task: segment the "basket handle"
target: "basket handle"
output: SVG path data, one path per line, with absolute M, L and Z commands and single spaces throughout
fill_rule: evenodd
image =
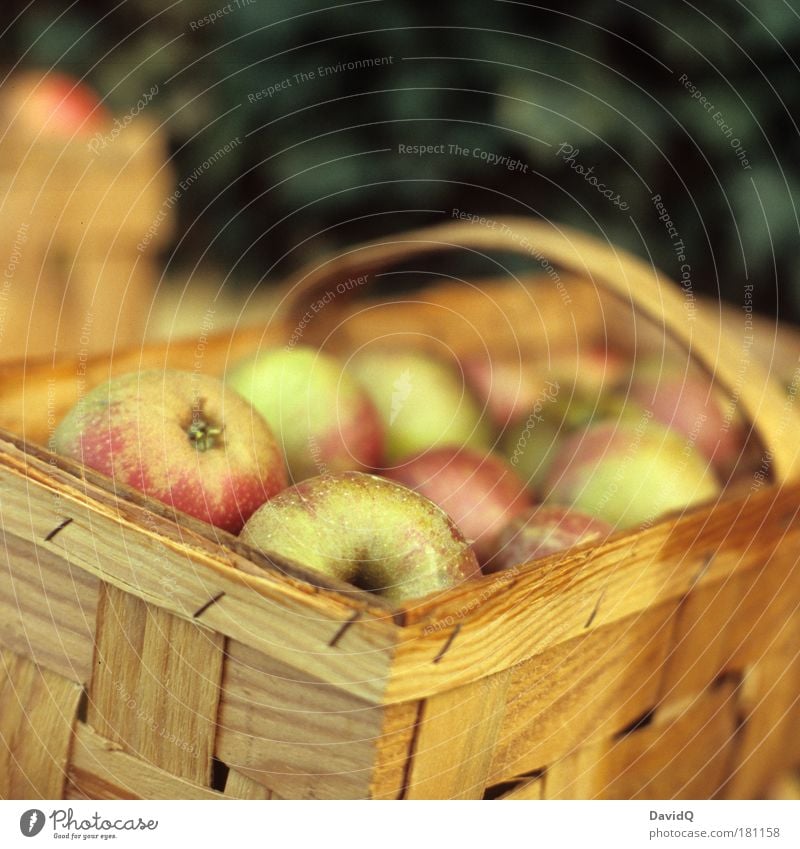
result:
M 800 420 L 778 385 L 753 357 L 742 370 L 743 351 L 723 336 L 718 325 L 698 309 L 687 310 L 685 297 L 674 282 L 638 258 L 582 233 L 539 219 L 512 217 L 481 222 L 453 221 L 370 242 L 307 267 L 290 280 L 284 299 L 289 320 L 304 328 L 329 312 L 327 306 L 337 306 L 365 288 L 355 275 L 371 280 L 375 271 L 418 255 L 456 248 L 482 252 L 502 250 L 545 259 L 564 271 L 590 279 L 594 285 L 634 305 L 637 312 L 654 320 L 669 335 L 681 343 L 717 384 L 738 400 L 766 450 L 764 458 L 777 482 L 789 479 L 800 470 L 796 436 Z M 312 309 L 321 299 L 327 308 Z

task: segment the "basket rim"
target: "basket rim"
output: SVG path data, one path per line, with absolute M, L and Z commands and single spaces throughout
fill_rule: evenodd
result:
M 79 462 L 56 454 L 0 428 L 0 466 L 7 456 L 9 447 L 23 456 L 26 465 L 34 464 L 42 471 L 60 470 L 68 475 L 77 492 L 81 481 L 84 485 L 80 499 L 105 507 L 110 503 L 118 508 L 124 503 L 135 506 L 158 518 L 158 528 L 150 528 L 150 532 L 166 544 L 179 537 L 183 544 L 200 548 L 217 559 L 218 565 L 232 576 L 246 576 L 248 587 L 274 590 L 275 583 L 296 589 L 299 584 L 314 592 L 321 592 L 351 609 L 378 619 L 388 620 L 399 629 L 424 621 L 429 613 L 487 585 L 514 582 L 519 578 L 564 565 L 585 561 L 600 553 L 617 549 L 628 540 L 650 530 L 659 530 L 713 511 L 723 505 L 747 501 L 747 495 L 721 490 L 718 500 L 703 502 L 681 511 L 664 514 L 645 528 L 632 528 L 615 531 L 600 543 L 588 542 L 545 557 L 523 563 L 510 570 L 479 575 L 453 587 L 399 604 L 393 604 L 380 596 L 318 572 L 292 560 L 270 557 L 230 533 L 166 505 Z M 235 566 L 226 554 L 238 555 L 237 562 L 245 561 L 255 567 L 245 572 Z M 760 492 L 780 492 L 781 484 L 771 483 L 762 485 Z M 174 536 L 163 531 L 173 530 Z

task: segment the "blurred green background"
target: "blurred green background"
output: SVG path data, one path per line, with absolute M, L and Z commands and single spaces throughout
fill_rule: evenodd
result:
M 652 197 L 658 193 L 685 247 L 694 290 L 741 303 L 746 282 L 754 285 L 756 309 L 800 320 L 797 202 L 800 198 L 800 69 L 800 12 L 795 3 L 761 0 L 707 4 L 585 1 L 559 5 L 452 0 L 426 4 L 380 0 L 330 5 L 299 0 L 199 0 L 179 2 L 63 3 L 7 3 L 1 53 L 6 67 L 58 67 L 89 81 L 120 116 L 154 85 L 159 87 L 147 114 L 164 124 L 179 181 L 237 137 L 241 141 L 204 171 L 180 199 L 178 237 L 163 259 L 173 270 L 208 263 L 244 281 L 279 276 L 319 251 L 440 219 L 455 207 L 479 214 L 535 214 L 576 226 L 628 247 L 679 279 L 681 262 Z M 400 153 L 398 145 L 445 146 L 423 157 Z M 510 157 L 513 169 L 480 156 Z M 467 155 L 452 154 L 451 144 L 467 150 Z M 590 179 L 595 175 L 612 201 Z

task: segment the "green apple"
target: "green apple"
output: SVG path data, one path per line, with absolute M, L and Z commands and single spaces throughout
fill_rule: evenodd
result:
M 295 482 L 322 473 L 372 469 L 380 465 L 383 453 L 384 429 L 376 408 L 365 391 L 335 357 L 309 347 L 301 346 L 293 348 L 275 348 L 264 351 L 235 366 L 227 375 L 227 383 L 252 403 L 273 428 L 284 452 L 291 477 Z
M 447 514 L 431 501 L 399 484 L 374 475 L 356 472 L 310 478 L 283 491 L 260 508 L 249 520 L 242 532 L 241 539 L 259 549 L 266 555 L 289 561 L 376 593 L 395 603 L 401 603 L 434 592 L 444 590 L 481 573 L 472 549 Z
M 500 451 L 533 493 L 540 494 L 551 464 L 557 453 L 559 441 L 567 431 L 550 417 L 544 417 L 539 421 L 532 419 L 507 431 L 501 440 Z
M 424 352 L 406 349 L 372 348 L 361 350 L 351 358 L 348 368 L 370 394 L 384 422 L 386 430 L 386 457 L 390 462 L 437 446 L 467 446 L 485 452 L 492 447 L 492 429 L 481 407 L 464 384 L 461 373 L 445 361 Z

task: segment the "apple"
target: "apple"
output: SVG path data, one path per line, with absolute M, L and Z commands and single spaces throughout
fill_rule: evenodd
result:
M 478 401 L 483 404 L 496 431 L 501 432 L 508 426 L 525 417 L 542 392 L 544 382 L 534 364 L 527 364 L 517 360 L 498 358 L 492 359 L 487 356 L 474 354 L 461 358 L 460 363 L 468 386 Z
M 535 495 L 540 496 L 551 464 L 556 455 L 560 441 L 568 431 L 551 417 L 543 417 L 540 422 L 534 418 L 506 432 L 500 444 L 500 451 L 518 475 Z
M 597 401 L 628 369 L 627 361 L 619 354 L 598 346 L 589 346 L 580 351 L 555 350 L 548 356 L 526 361 L 509 357 L 491 357 L 486 354 L 468 354 L 461 359 L 461 366 L 468 385 L 480 403 L 484 405 L 496 430 L 501 432 L 526 418 L 536 406 L 541 406 L 544 400 L 552 400 L 560 393 L 579 397 L 584 404 L 596 405 Z
M 743 424 L 730 407 L 731 401 L 720 393 L 703 373 L 674 359 L 664 360 L 652 355 L 636 363 L 627 386 L 628 397 L 653 413 L 655 419 L 692 440 L 702 455 L 711 461 L 720 474 L 727 475 L 735 466 L 743 450 L 745 439 Z M 627 388 L 620 386 L 620 393 Z
M 608 522 L 616 529 L 629 528 L 654 521 L 664 513 L 681 510 L 716 497 L 721 489 L 707 461 L 686 438 L 655 421 L 650 411 L 644 411 L 637 422 L 629 418 L 592 424 L 563 439 L 549 469 L 545 486 L 547 503 L 565 505 Z
M 484 569 L 487 574 L 501 571 L 581 545 L 602 540 L 612 532 L 612 527 L 604 521 L 572 509 L 557 505 L 540 506 L 532 513 L 513 518 L 500 532 L 494 540 L 492 555 Z
M 3 108 L 8 120 L 34 134 L 42 133 L 68 138 L 75 136 L 88 136 L 109 127 L 110 115 L 94 91 L 87 85 L 63 72 L 31 70 L 15 74 L 8 82 L 3 93 Z
M 500 450 L 534 493 L 541 497 L 550 466 L 557 453 L 559 444 L 571 433 L 593 422 L 637 417 L 640 413 L 639 408 L 622 400 L 609 393 L 587 393 L 577 387 L 561 388 L 560 383 L 548 381 L 548 387 L 530 409 L 528 418 L 507 429 L 501 440 Z
M 323 473 L 334 473 L 351 470 L 362 471 L 376 468 L 382 462 L 384 441 L 383 423 L 370 397 L 335 357 L 306 346 L 275 348 L 264 351 L 235 366 L 226 377 L 227 384 L 248 399 L 273 428 L 283 449 L 293 483 Z
M 630 365 L 628 360 L 621 352 L 608 347 L 605 343 L 597 342 L 583 347 L 577 350 L 554 350 L 548 361 L 548 369 L 551 380 L 557 381 L 564 385 L 574 385 L 580 393 L 597 397 L 611 388 L 629 372 Z
M 533 500 L 524 483 L 507 462 L 497 455 L 483 453 L 467 448 L 444 446 L 413 455 L 391 469 L 384 471 L 385 476 L 420 493 L 440 506 L 450 516 L 472 545 L 480 563 L 490 557 L 494 537 L 513 515 L 531 510 Z
M 288 488 L 261 506 L 248 521 L 240 538 L 262 551 L 265 555 L 289 561 L 376 593 L 395 603 L 402 603 L 433 592 L 443 590 L 480 574 L 480 568 L 472 550 L 456 526 L 443 510 L 424 497 L 394 482 L 378 476 L 358 471 L 313 477 Z
M 386 430 L 386 456 L 391 462 L 426 449 L 446 445 L 467 446 L 488 452 L 492 444 L 492 429 L 480 406 L 465 386 L 462 375 L 446 361 L 422 351 L 386 348 L 364 348 L 351 358 L 348 368 L 370 394 L 384 422 Z
M 228 390 L 215 378 L 186 372 L 150 370 L 121 375 L 91 390 L 64 418 L 51 437 L 52 449 L 170 506 L 235 534 L 258 506 L 287 485 L 286 472 L 277 442 L 267 423 L 237 394 Z

